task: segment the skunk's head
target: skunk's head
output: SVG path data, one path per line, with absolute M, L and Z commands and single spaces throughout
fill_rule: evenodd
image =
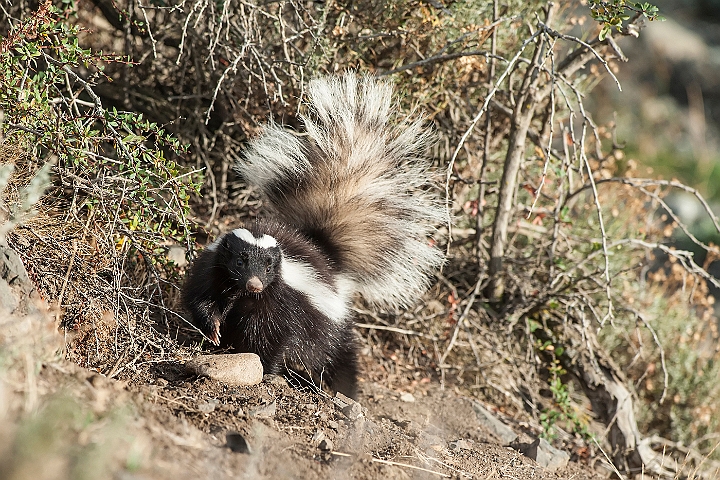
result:
M 218 244 L 218 253 L 220 261 L 228 271 L 230 277 L 237 285 L 240 290 L 252 294 L 260 294 L 274 281 L 279 273 L 281 261 L 281 251 L 274 237 L 267 235 L 256 237 L 249 231 L 243 228 L 239 228 L 224 236 Z

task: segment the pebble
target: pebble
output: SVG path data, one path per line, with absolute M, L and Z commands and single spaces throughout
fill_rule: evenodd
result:
M 357 402 L 352 404 L 348 405 L 341 410 L 346 417 L 351 420 L 355 420 L 363 416 L 362 408 Z
M 539 438 L 530 444 L 520 444 L 519 449 L 524 455 L 534 460 L 540 465 L 552 471 L 565 467 L 568 463 L 570 458 L 568 453 L 557 449 L 551 445 L 544 439 Z
M 263 368 L 258 355 L 251 353 L 240 353 L 234 354 L 202 355 L 186 363 L 185 367 L 187 371 L 200 376 L 208 377 L 226 384 L 244 386 L 251 385 L 255 385 L 261 382 L 263 377 Z
M 311 439 L 311 442 L 316 445 L 317 445 L 321 442 L 326 438 L 324 431 L 320 429 L 315 432 L 315 433 Z
M 400 395 L 400 399 L 403 403 L 404 402 L 410 403 L 415 402 L 415 398 L 411 393 L 405 392 L 407 393 L 403 393 Z
M 198 405 L 198 410 L 204 413 L 210 413 L 214 411 L 219 402 L 214 399 L 209 401 L 200 403 Z
M 360 404 L 353 400 L 347 397 L 339 392 L 338 391 L 333 399 L 333 402 L 338 409 L 350 420 L 356 420 L 364 415 L 363 409 Z
M 473 448 L 473 444 L 472 440 L 460 439 L 458 440 L 449 444 L 449 448 L 452 450 L 472 450 Z
M 186 256 L 186 249 L 181 246 L 173 246 L 168 249 L 167 255 L 167 259 L 174 262 L 178 267 L 183 267 L 187 266 L 188 262 Z
M 513 430 L 502 422 L 494 415 L 477 401 L 472 401 L 472 405 L 475 412 L 477 421 L 485 428 L 489 430 L 500 439 L 503 445 L 509 445 L 513 443 L 517 440 L 518 436 Z

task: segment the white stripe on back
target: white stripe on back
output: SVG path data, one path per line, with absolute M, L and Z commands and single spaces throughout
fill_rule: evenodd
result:
M 341 323 L 349 316 L 349 302 L 352 291 L 352 282 L 340 276 L 336 282 L 336 291 L 320 280 L 314 268 L 309 263 L 283 257 L 281 267 L 282 278 L 288 286 L 304 294 L 312 306 L 336 323 Z

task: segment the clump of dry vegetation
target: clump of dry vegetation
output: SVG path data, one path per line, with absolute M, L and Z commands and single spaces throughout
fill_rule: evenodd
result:
M 129 418 L 127 405 L 106 395 L 93 397 L 86 384 L 84 390 L 80 379 L 65 370 L 68 366 L 61 363 L 66 346 L 54 314 L 37 294 L 16 253 L 5 244 L 4 233 L 31 219 L 38 201 L 49 184 L 50 162 L 30 177 L 22 169 L 27 152 L 10 143 L 0 144 L 0 158 L 4 161 L 0 167 L 0 191 L 3 197 L 3 217 L 0 223 L 0 255 L 3 260 L 0 270 L 0 427 L 4 433 L 0 441 L 0 477 L 15 480 L 38 478 L 70 478 L 87 479 L 110 475 L 120 465 L 126 465 L 131 472 L 135 467 L 132 463 L 144 459 L 138 438 L 129 435 L 126 428 Z
M 693 190 L 674 182 L 639 177 L 634 162 L 625 158 L 610 125 L 596 125 L 582 100 L 597 81 L 617 82 L 613 74 L 625 58 L 613 36 L 637 36 L 641 17 L 656 18 L 653 6 L 630 3 L 466 2 L 301 2 L 290 0 L 265 4 L 196 1 L 158 7 L 133 0 L 114 2 L 94 0 L 93 4 L 41 4 L 35 11 L 19 5 L 2 14 L 7 21 L 0 47 L 2 142 L 22 152 L 2 159 L 16 166 L 7 195 L 46 165 L 52 165 L 52 184 L 36 205 L 37 213 L 10 230 L 7 241 L 21 256 L 41 294 L 54 306 L 67 335 L 66 357 L 110 377 L 127 378 L 158 363 L 196 351 L 203 338 L 184 319 L 177 299 L 186 258 L 208 239 L 259 212 L 261 205 L 230 171 L 245 141 L 269 118 L 294 127 L 306 79 L 350 68 L 388 78 L 403 93 L 402 108 L 425 112 L 439 139 L 431 154 L 443 176 L 449 222 L 436 238 L 448 252 L 448 263 L 421 307 L 412 312 L 366 312 L 358 327 L 388 383 L 419 389 L 427 374 L 526 415 L 529 427 L 574 447 L 578 456 L 606 457 L 621 474 L 677 475 L 661 455 L 664 447 L 681 462 L 688 451 L 710 452 L 713 424 L 697 419 L 718 417 L 716 369 L 718 348 L 695 349 L 704 342 L 718 344 L 704 282 L 717 282 L 687 253 L 667 245 L 672 229 L 686 230 L 662 201 L 667 189 Z M 633 404 L 643 403 L 642 430 L 637 426 Z M 672 437 L 672 442 L 647 437 L 645 428 Z M 701 461 L 691 455 L 684 465 L 699 472 Z M 715 246 L 695 242 L 706 251 L 718 253 Z

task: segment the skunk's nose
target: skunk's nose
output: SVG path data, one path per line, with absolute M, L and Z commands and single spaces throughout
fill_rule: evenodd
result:
M 254 293 L 259 293 L 263 291 L 264 287 L 262 282 L 257 276 L 253 276 L 247 281 L 246 286 L 247 291 Z

